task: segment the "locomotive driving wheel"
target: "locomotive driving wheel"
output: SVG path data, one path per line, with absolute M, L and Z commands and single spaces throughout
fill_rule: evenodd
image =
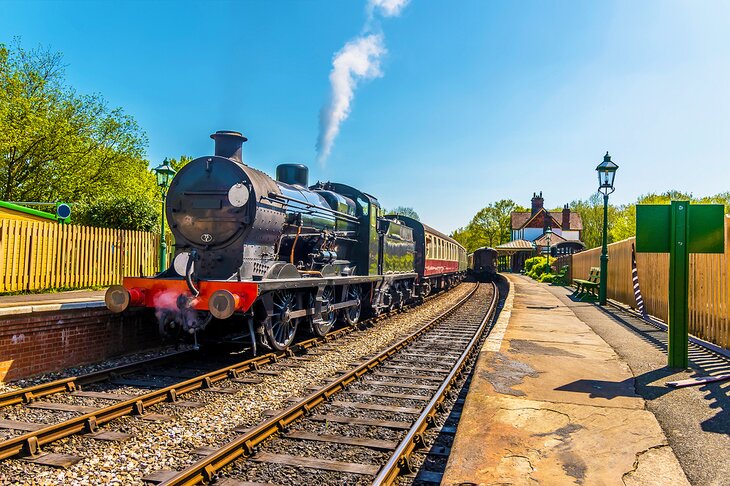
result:
M 273 314 L 267 318 L 264 327 L 266 336 L 272 348 L 281 351 L 287 349 L 293 341 L 296 333 L 298 323 L 298 319 L 291 319 L 290 314 L 296 309 L 296 297 L 293 291 L 285 290 L 273 292 L 272 299 L 272 304 Z
M 333 287 L 328 286 L 323 289 L 322 297 L 321 314 L 312 316 L 312 330 L 315 335 L 322 337 L 326 335 L 335 323 L 336 319 L 336 311 L 330 310 L 330 306 L 335 303 L 335 293 Z M 310 307 L 315 308 L 315 297 L 313 294 L 310 298 Z
M 347 292 L 346 301 L 357 300 L 357 305 L 343 309 L 343 315 L 346 322 L 351 325 L 356 324 L 359 320 L 361 314 L 362 304 L 362 291 L 360 287 L 355 285 L 349 287 Z

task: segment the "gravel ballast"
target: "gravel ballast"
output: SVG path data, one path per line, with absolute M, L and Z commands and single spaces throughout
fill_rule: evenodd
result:
M 225 380 L 215 385 L 222 387 L 233 387 L 238 390 L 231 395 L 202 391 L 198 391 L 183 395 L 180 400 L 200 402 L 206 405 L 200 408 L 186 408 L 167 403 L 152 407 L 148 412 L 169 415 L 172 420 L 165 422 L 152 422 L 129 416 L 113 421 L 100 429 L 130 433 L 134 437 L 122 442 L 98 441 L 83 435 L 76 435 L 45 446 L 43 451 L 79 455 L 85 459 L 67 469 L 63 470 L 12 459 L 0 462 L 0 484 L 141 484 L 141 478 L 160 469 L 181 469 L 199 458 L 191 452 L 201 446 L 219 446 L 239 434 L 231 429 L 237 426 L 252 426 L 264 419 L 266 411 L 280 409 L 288 405 L 288 397 L 307 395 L 306 388 L 332 379 L 338 371 L 350 368 L 349 364 L 386 347 L 419 327 L 461 298 L 470 290 L 471 285 L 461 285 L 448 293 L 441 295 L 412 310 L 390 317 L 362 331 L 355 332 L 347 338 L 331 343 L 329 350 L 318 348 L 319 355 L 310 354 L 311 361 L 296 361 L 302 368 L 287 368 L 277 365 L 262 367 L 281 371 L 278 376 L 256 375 L 264 380 L 259 384 L 239 384 Z M 85 400 L 84 405 L 107 405 L 106 401 Z M 402 393 L 421 394 L 418 390 L 402 389 Z M 65 376 L 89 372 L 76 369 Z M 116 387 L 114 393 L 139 393 L 139 391 L 121 391 Z M 333 430 L 335 424 L 328 424 L 329 430 Z

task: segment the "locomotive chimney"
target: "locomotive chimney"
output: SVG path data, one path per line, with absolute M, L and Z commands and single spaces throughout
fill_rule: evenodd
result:
M 231 159 L 240 163 L 243 163 L 242 156 L 242 144 L 248 139 L 239 132 L 233 131 L 227 131 L 218 131 L 210 136 L 215 142 L 215 155 Z

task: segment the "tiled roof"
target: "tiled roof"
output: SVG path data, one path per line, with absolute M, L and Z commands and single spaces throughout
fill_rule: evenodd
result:
M 566 241 L 567 240 L 557 233 L 552 233 L 550 240 L 551 245 L 554 245 L 558 243 Z M 539 246 L 547 246 L 547 238 L 545 234 L 534 240 L 534 243 Z
M 514 240 L 495 247 L 495 249 L 500 250 L 533 250 L 534 248 L 533 243 L 529 241 L 525 240 Z
M 522 212 L 515 212 L 517 211 L 511 213 L 511 226 L 513 230 L 521 229 L 531 218 L 532 214 L 530 211 Z M 582 217 L 577 213 L 571 210 L 570 217 L 570 226 L 569 230 L 583 230 Z M 558 222 L 562 223 L 562 212 L 549 212 L 550 215 Z

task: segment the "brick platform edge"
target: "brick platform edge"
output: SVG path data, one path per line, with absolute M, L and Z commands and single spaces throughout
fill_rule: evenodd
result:
M 117 355 L 140 350 L 158 345 L 160 341 L 153 313 L 147 310 L 122 314 L 113 314 L 105 308 L 93 307 L 87 308 L 37 312 L 0 316 L 0 382 L 24 378 L 38 374 L 95 362 Z

